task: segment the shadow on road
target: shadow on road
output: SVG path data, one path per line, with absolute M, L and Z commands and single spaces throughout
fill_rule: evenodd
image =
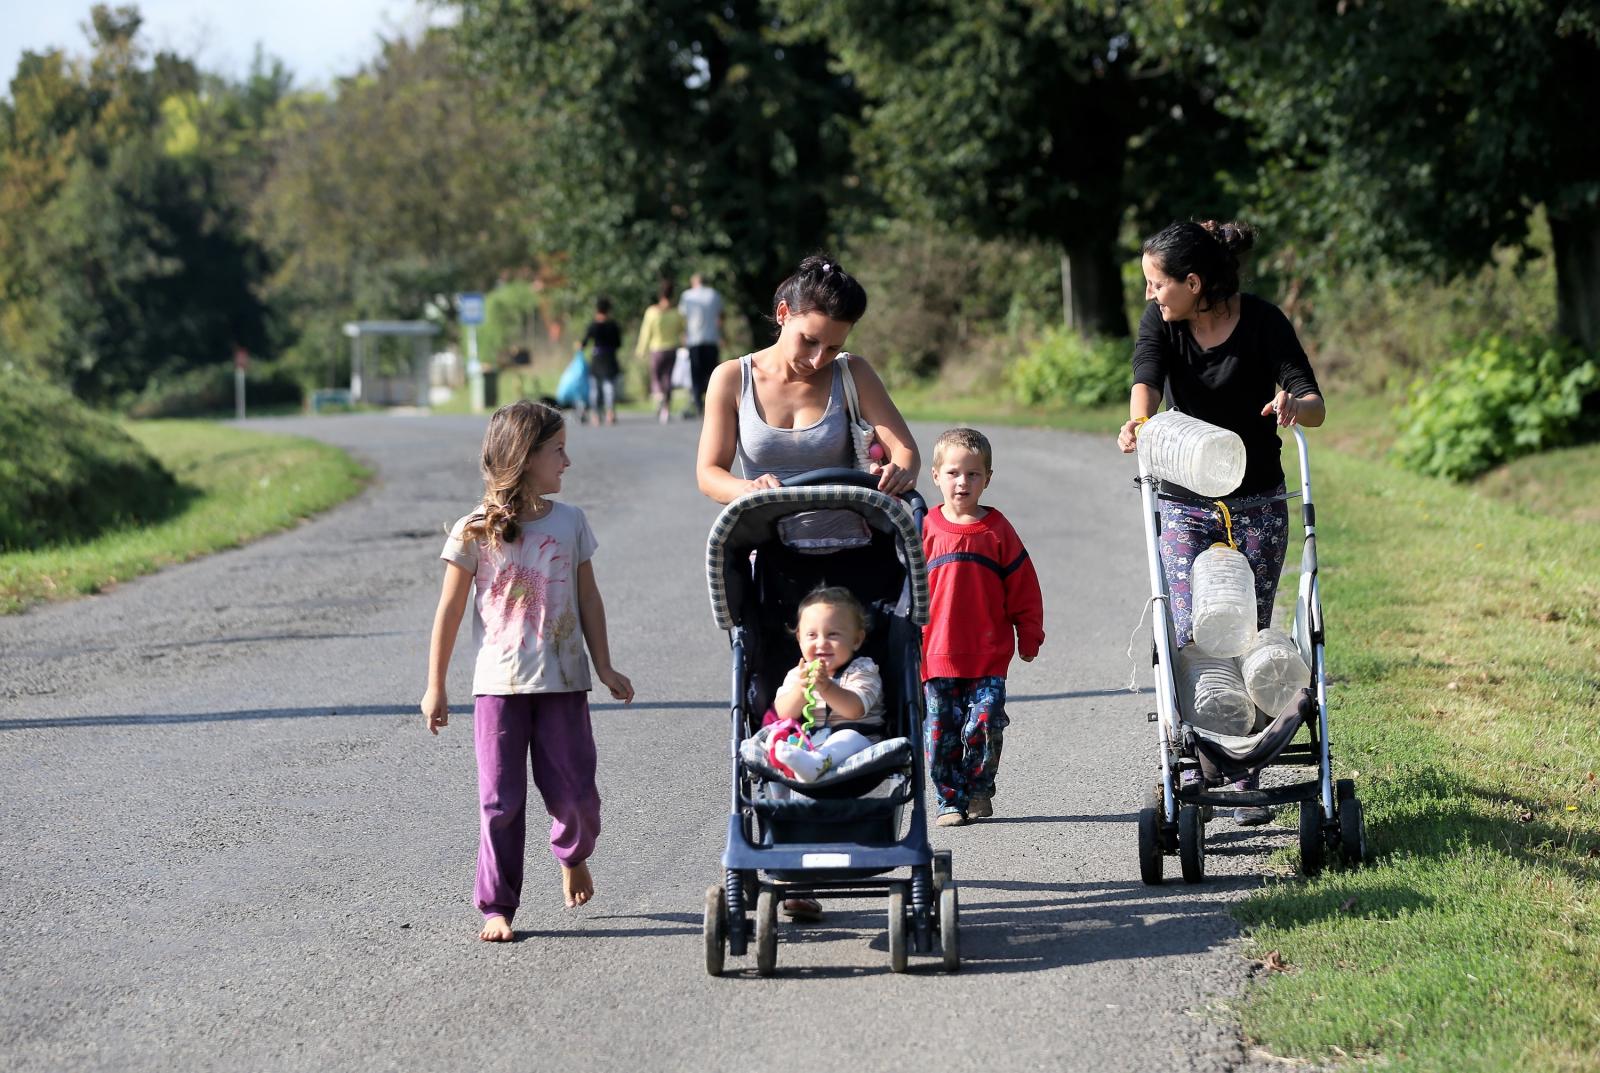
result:
M 54 728 L 85 728 L 115 726 L 168 725 L 340 717 L 383 717 L 420 718 L 415 702 L 394 704 L 288 708 L 259 708 L 212 712 L 174 713 L 134 713 L 91 716 L 42 718 L 0 718 L 0 731 Z M 726 706 L 724 701 L 677 701 L 673 702 L 637 703 L 628 706 L 610 702 L 591 705 L 591 710 L 598 711 L 626 708 L 630 712 L 689 709 L 714 711 Z

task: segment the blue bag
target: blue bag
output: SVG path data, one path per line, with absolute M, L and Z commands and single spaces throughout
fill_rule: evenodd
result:
M 583 350 L 579 348 L 559 379 L 556 394 L 557 404 L 562 407 L 583 407 L 587 405 L 589 394 L 589 374 L 587 360 Z

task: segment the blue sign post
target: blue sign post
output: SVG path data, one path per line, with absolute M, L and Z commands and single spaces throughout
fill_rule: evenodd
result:
M 491 406 L 495 395 L 492 373 L 485 374 L 478 357 L 476 334 L 477 326 L 483 323 L 485 318 L 485 301 L 482 292 L 464 292 L 457 295 L 460 323 L 466 328 L 467 359 L 466 366 L 472 410 L 479 412 Z

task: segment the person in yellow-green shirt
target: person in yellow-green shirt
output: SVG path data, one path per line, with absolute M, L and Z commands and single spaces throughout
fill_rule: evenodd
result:
M 685 319 L 673 303 L 674 287 L 670 281 L 662 281 L 656 302 L 645 310 L 635 346 L 636 357 L 647 358 L 650 375 L 652 399 L 657 404 L 659 422 L 666 423 L 670 420 L 671 382 L 677 349 L 685 339 Z

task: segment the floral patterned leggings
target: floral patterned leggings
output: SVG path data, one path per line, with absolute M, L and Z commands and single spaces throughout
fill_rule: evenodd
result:
M 1220 510 L 1214 506 L 1162 499 L 1159 505 L 1162 521 L 1159 549 L 1168 589 L 1177 645 L 1181 648 L 1192 641 L 1192 613 L 1191 570 L 1195 557 L 1215 543 L 1227 543 L 1227 530 Z M 1234 543 L 1247 559 L 1254 575 L 1259 627 L 1269 626 L 1288 543 L 1288 510 L 1286 502 L 1278 498 L 1252 504 L 1246 499 L 1242 510 L 1230 507 Z M 1269 496 L 1282 496 L 1285 487 L 1281 484 Z

